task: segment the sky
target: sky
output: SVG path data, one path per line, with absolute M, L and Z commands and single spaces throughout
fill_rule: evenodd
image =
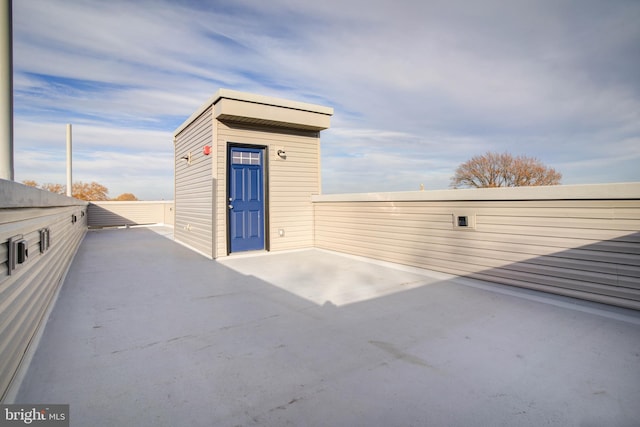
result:
M 13 0 L 14 87 L 14 158 L 16 181 L 34 180 L 40 183 L 66 183 L 66 123 L 73 124 L 73 180 L 105 184 L 112 198 L 127 191 L 144 200 L 173 199 L 173 131 L 220 88 L 230 89 L 334 107 L 331 128 L 321 133 L 322 190 L 323 194 L 361 192 L 447 189 L 458 164 L 489 151 L 534 157 L 563 174 L 563 185 L 640 181 L 640 0 L 326 0 L 316 1 L 294 0 L 163 0 Z

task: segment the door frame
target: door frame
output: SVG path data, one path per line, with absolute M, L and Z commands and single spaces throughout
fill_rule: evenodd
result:
M 242 251 L 238 252 L 232 252 L 231 247 L 231 230 L 230 211 L 227 206 L 229 203 L 229 199 L 231 192 L 231 183 L 232 159 L 231 152 L 232 148 L 245 148 L 262 150 L 262 172 L 263 194 L 264 248 L 263 250 L 270 251 L 269 214 L 269 201 L 268 184 L 269 170 L 268 165 L 269 151 L 268 146 L 255 144 L 231 142 L 227 142 L 226 157 L 226 161 L 225 205 L 224 203 L 226 213 L 225 218 L 225 231 L 226 237 L 227 255 L 234 253 L 242 253 Z

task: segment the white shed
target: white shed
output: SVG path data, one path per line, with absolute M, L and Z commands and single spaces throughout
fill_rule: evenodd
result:
M 333 108 L 224 89 L 220 89 L 174 132 L 175 162 L 175 240 L 211 258 L 223 257 L 231 253 L 246 251 L 273 251 L 313 247 L 313 212 L 311 196 L 321 193 L 320 160 L 320 131 L 328 128 Z

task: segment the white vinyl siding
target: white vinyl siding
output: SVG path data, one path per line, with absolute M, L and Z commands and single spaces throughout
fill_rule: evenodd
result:
M 213 258 L 212 247 L 213 234 L 212 207 L 212 166 L 211 155 L 207 156 L 203 152 L 203 147 L 212 143 L 212 108 L 207 109 L 187 127 L 182 130 L 175 138 L 175 240 L 193 248 L 208 256 Z M 191 152 L 191 165 L 183 157 L 189 155 Z
M 100 202 L 90 202 L 88 209 L 89 214 L 88 225 L 91 228 L 108 227 L 130 225 L 159 224 L 166 224 L 173 225 L 174 221 L 174 214 L 173 216 L 174 204 L 172 201 L 104 201 Z
M 2 401 L 8 388 L 37 332 L 46 322 L 46 315 L 62 282 L 64 276 L 87 230 L 87 203 L 48 192 L 27 187 L 13 182 L 0 180 L 1 192 L 6 198 L 1 201 L 3 205 L 0 209 L 0 401 Z M 7 240 L 20 234 L 28 243 L 28 259 L 9 274 Z M 44 252 L 40 251 L 41 229 L 49 229 L 49 248 Z
M 436 201 L 329 201 L 321 196 L 314 199 L 316 247 L 506 284 L 531 288 L 638 309 L 640 304 L 640 200 L 630 200 Z M 454 215 L 457 211 L 475 215 L 475 229 L 454 229 Z
M 320 194 L 320 131 L 329 127 L 333 108 L 223 89 L 221 89 L 175 130 L 174 141 L 176 149 L 175 188 L 176 217 L 175 234 L 177 240 L 214 258 L 228 255 L 228 180 L 227 171 L 229 147 L 233 145 L 264 149 L 263 168 L 265 187 L 265 250 L 272 251 L 313 247 L 313 211 L 310 196 Z M 211 145 L 212 150 L 207 162 L 189 168 L 181 158 L 190 152 L 197 157 L 192 161 L 199 162 L 204 145 Z M 286 151 L 286 156 L 277 156 L 278 149 Z
M 268 219 L 267 227 L 269 250 L 273 251 L 313 247 L 313 215 L 311 196 L 319 193 L 320 189 L 319 173 L 319 137 L 317 131 L 301 131 L 282 128 L 258 126 L 250 124 L 217 121 L 217 203 L 218 209 L 216 213 L 218 236 L 225 236 L 227 228 L 227 151 L 228 143 L 244 144 L 267 147 L 264 164 L 265 181 L 268 183 L 266 208 Z M 227 243 L 225 239 L 217 239 L 217 256 L 227 255 Z M 281 158 L 276 154 L 279 148 L 286 150 L 286 159 Z M 279 236 L 278 229 L 283 229 L 285 233 L 284 237 Z

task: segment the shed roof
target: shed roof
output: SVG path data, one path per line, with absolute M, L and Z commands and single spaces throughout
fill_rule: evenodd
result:
M 220 89 L 204 103 L 186 120 L 174 131 L 174 137 L 179 134 L 191 123 L 206 111 L 209 107 L 218 105 L 223 100 L 229 100 L 257 106 L 274 107 L 287 110 L 321 115 L 327 118 L 333 114 L 333 108 L 307 103 L 279 98 L 243 92 L 227 89 Z M 311 129 L 321 130 L 328 127 L 328 120 L 326 125 L 314 124 L 307 126 L 301 126 Z M 240 117 L 227 114 L 219 111 L 215 116 L 223 119 L 233 117 Z M 256 117 L 255 119 L 266 124 L 270 122 L 276 123 L 277 121 Z

